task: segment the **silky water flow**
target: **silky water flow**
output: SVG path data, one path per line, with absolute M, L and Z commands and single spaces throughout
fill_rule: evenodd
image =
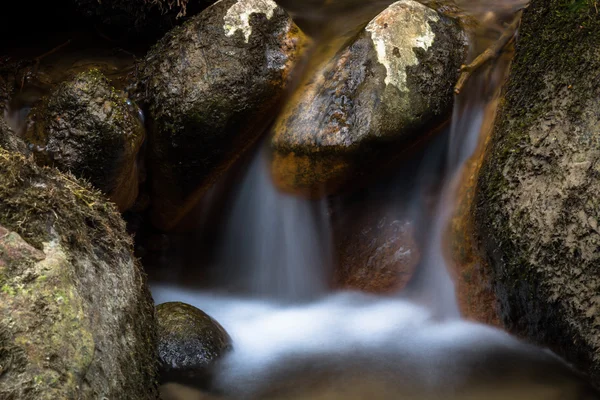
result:
M 220 322 L 230 334 L 234 348 L 215 366 L 211 387 L 199 389 L 173 383 L 162 386 L 164 399 L 317 399 L 498 400 L 569 400 L 600 399 L 594 389 L 566 363 L 550 351 L 524 343 L 500 330 L 461 319 L 455 293 L 455 287 L 444 253 L 444 233 L 454 208 L 457 188 L 463 167 L 483 139 L 481 133 L 487 106 L 498 91 L 508 66 L 508 60 L 500 58 L 472 78 L 456 98 L 448 140 L 444 141 L 443 154 L 432 148 L 430 157 L 423 158 L 417 179 L 423 178 L 423 183 L 415 185 L 411 210 L 415 220 L 422 212 L 424 179 L 440 166 L 431 160 L 443 158 L 441 186 L 432 216 L 423 228 L 427 238 L 418 268 L 406 289 L 393 296 L 379 296 L 347 291 L 328 293 L 327 276 L 331 261 L 331 236 L 326 203 L 299 198 L 278 192 L 268 176 L 265 151 L 259 151 L 248 169 L 226 221 L 226 232 L 222 241 L 217 262 L 235 278 L 238 291 L 194 290 L 175 285 L 155 284 L 152 289 L 156 302 L 181 301 L 200 308 Z M 389 3 L 384 1 L 351 1 L 345 6 L 344 0 L 298 2 L 282 0 L 280 4 L 301 20 L 316 37 L 329 38 L 351 32 L 348 20 L 358 29 L 370 18 Z M 517 1 L 458 1 L 452 4 L 489 25 L 471 40 L 472 58 L 489 44 L 489 36 L 498 38 L 502 25 L 493 13 L 518 17 L 518 9 L 524 5 Z M 327 24 L 329 31 L 325 35 L 317 29 L 325 15 L 334 21 L 346 18 L 344 22 Z

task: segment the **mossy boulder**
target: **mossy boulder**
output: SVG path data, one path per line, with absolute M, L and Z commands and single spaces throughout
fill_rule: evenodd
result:
M 590 375 L 596 385 L 600 385 L 600 242 L 600 99 L 600 19 L 592 1 L 567 2 L 560 0 L 533 0 L 524 12 L 513 65 L 488 152 L 484 161 L 478 183 L 475 215 L 482 247 L 490 262 L 502 320 L 509 330 L 534 342 L 548 346 Z
M 271 146 L 274 152 L 272 170 L 276 183 L 285 190 L 310 194 L 330 193 L 357 177 L 380 169 L 384 161 L 398 155 L 403 146 L 446 120 L 452 110 L 454 85 L 458 77 L 458 71 L 466 56 L 466 35 L 456 20 L 444 16 L 434 10 L 412 0 L 402 0 L 391 5 L 373 19 L 352 43 L 341 51 L 328 63 L 315 72 L 287 106 L 276 124 Z
M 207 384 L 210 376 L 210 367 L 226 352 L 231 349 L 231 338 L 220 324 L 200 310 L 188 304 L 177 302 L 159 304 L 156 308 L 158 324 L 158 348 L 160 363 L 160 377 L 162 382 L 193 383 L 196 387 L 202 383 Z
M 153 214 L 155 226 L 166 230 L 175 228 L 194 203 L 258 137 L 275 114 L 273 109 L 282 97 L 290 72 L 304 39 L 302 34 L 286 13 L 271 0 L 223 0 L 210 7 L 183 25 L 167 34 L 150 52 L 140 67 L 138 91 L 148 109 L 150 145 L 149 167 L 152 176 Z
M 122 93 L 115 90 L 103 74 L 94 69 L 77 75 L 72 79 L 59 84 L 57 88 L 38 105 L 33 108 L 29 115 L 29 122 L 25 137 L 33 152 L 38 163 L 57 167 L 61 171 L 73 173 L 77 177 L 86 179 L 103 192 L 124 212 L 136 201 L 139 186 L 138 155 L 145 137 L 144 125 L 138 108 Z
M 101 194 L 71 175 L 64 175 L 55 169 L 41 168 L 22 156 L 0 148 L 0 399 L 156 399 L 156 329 L 153 302 L 146 285 L 145 276 L 133 255 L 131 240 L 117 211 Z

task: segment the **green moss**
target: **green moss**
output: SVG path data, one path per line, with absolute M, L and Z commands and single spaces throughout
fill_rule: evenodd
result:
M 1 288 L 0 290 L 4 293 L 10 296 L 14 296 L 16 293 L 15 289 L 7 284 L 4 284 Z
M 594 128 L 589 129 L 590 108 L 600 92 L 600 17 L 591 2 L 567 0 L 533 0 L 524 13 L 509 81 L 506 86 L 489 150 L 480 173 L 475 210 L 479 233 L 492 267 L 496 292 L 500 301 L 503 320 L 509 329 L 543 345 L 549 346 L 598 380 L 600 376 L 600 361 L 596 355 L 599 344 L 595 330 L 579 312 L 576 303 L 586 304 L 590 290 L 583 282 L 574 293 L 569 286 L 579 279 L 573 272 L 575 266 L 582 267 L 590 277 L 597 270 L 592 261 L 581 257 L 580 250 L 584 243 L 591 244 L 590 234 L 581 235 L 588 228 L 580 224 L 573 215 L 586 208 L 584 201 L 598 191 L 596 187 L 580 187 L 565 180 L 571 164 L 583 159 L 578 152 L 592 151 L 595 141 L 584 136 L 588 133 L 594 134 Z M 551 209 L 544 209 L 544 187 L 553 182 L 561 187 L 559 193 L 549 190 L 547 201 Z M 553 217 L 553 232 L 541 232 L 545 212 Z M 577 245 L 569 246 L 568 231 L 577 235 Z M 586 182 L 593 186 L 592 169 L 585 176 Z M 536 138 L 544 132 L 551 136 L 541 141 Z M 570 284 L 560 287 L 561 280 Z M 558 298 L 563 293 L 568 299 Z
M 5 348 L 13 363 L 6 364 L 0 351 L 0 365 L 5 366 L 0 383 L 0 398 L 46 399 L 65 398 L 96 398 L 103 392 L 114 398 L 115 392 L 131 394 L 131 398 L 145 398 L 143 392 L 151 399 L 155 388 L 152 383 L 155 373 L 153 309 L 143 277 L 131 255 L 131 238 L 126 234 L 124 224 L 116 209 L 86 183 L 51 168 L 40 168 L 28 158 L 0 149 L 0 226 L 10 231 L 2 243 L 8 251 L 3 255 L 0 267 L 0 349 Z M 133 280 L 133 288 L 114 285 L 106 275 L 111 273 L 126 274 Z M 126 345 L 115 343 L 105 335 L 122 335 L 124 325 L 128 330 L 126 334 L 134 341 Z M 131 374 L 119 381 L 115 374 L 124 365 L 131 366 Z M 120 311 L 108 317 L 103 314 L 114 307 Z M 98 284 L 92 288 L 86 286 L 90 281 Z M 128 301 L 126 309 L 121 305 L 121 301 Z M 112 370 L 114 361 L 121 365 Z M 89 383 L 82 388 L 82 379 Z

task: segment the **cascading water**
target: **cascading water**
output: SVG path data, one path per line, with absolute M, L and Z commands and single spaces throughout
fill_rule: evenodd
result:
M 231 335 L 235 348 L 216 366 L 210 396 L 176 386 L 165 386 L 165 399 L 197 399 L 217 397 L 231 399 L 498 399 L 596 399 L 593 390 L 565 363 L 548 351 L 521 343 L 504 332 L 460 319 L 453 281 L 444 254 L 444 230 L 451 215 L 462 168 L 477 146 L 488 102 L 499 86 L 508 62 L 501 60 L 472 79 L 456 100 L 441 187 L 433 216 L 427 220 L 426 242 L 419 268 L 406 290 L 393 298 L 346 292 L 320 296 L 328 285 L 323 269 L 329 262 L 326 214 L 323 205 L 277 193 L 264 170 L 262 153 L 258 154 L 239 192 L 229 219 L 220 259 L 225 269 L 245 278 L 245 297 L 187 290 L 172 286 L 153 286 L 153 295 L 157 302 L 182 301 L 200 308 L 218 320 Z M 478 2 L 470 7 L 473 17 L 500 10 L 507 15 L 520 4 L 485 4 Z M 418 184 L 414 190 L 413 219 L 421 212 L 423 187 Z M 434 166 L 424 157 L 422 177 L 428 175 Z M 478 53 L 485 44 L 485 38 L 473 44 L 473 53 Z
M 297 301 L 314 299 L 325 292 L 330 262 L 330 230 L 328 224 L 326 204 L 323 200 L 312 202 L 281 193 L 274 187 L 270 179 L 265 151 L 259 151 L 246 174 L 228 217 L 225 237 L 221 244 L 218 269 L 223 281 L 254 297 L 264 297 L 279 300 Z

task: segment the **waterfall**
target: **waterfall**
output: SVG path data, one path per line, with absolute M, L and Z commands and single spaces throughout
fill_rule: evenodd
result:
M 207 390 L 230 399 L 350 399 L 473 400 L 480 399 L 509 400 L 596 399 L 593 390 L 566 364 L 551 352 L 522 343 L 505 332 L 461 319 L 451 272 L 444 251 L 444 233 L 454 209 L 456 193 L 463 167 L 482 139 L 480 135 L 488 103 L 500 86 L 508 63 L 501 61 L 475 75 L 456 100 L 448 136 L 422 158 L 409 212 L 414 222 L 421 224 L 426 238 L 419 267 L 407 288 L 396 296 L 384 297 L 355 292 L 328 293 L 328 269 L 331 263 L 330 232 L 326 202 L 291 197 L 276 190 L 266 170 L 264 151 L 258 152 L 246 173 L 225 225 L 226 233 L 219 249 L 219 268 L 233 287 L 226 294 L 161 285 L 152 287 L 156 302 L 183 301 L 202 309 L 220 322 L 232 337 L 234 348 L 215 368 L 213 384 Z M 443 175 L 435 177 L 442 182 L 432 216 L 424 217 L 423 192 L 440 168 Z M 174 399 L 186 399 L 176 386 L 164 389 Z M 486 41 L 473 43 L 473 54 L 480 52 Z
M 260 149 L 247 170 L 226 221 L 225 235 L 220 245 L 217 269 L 224 284 L 252 296 L 285 301 L 301 301 L 314 299 L 325 292 L 327 288 L 327 278 L 331 263 L 331 237 L 326 200 L 312 201 L 282 193 L 275 188 L 269 174 L 265 148 Z

